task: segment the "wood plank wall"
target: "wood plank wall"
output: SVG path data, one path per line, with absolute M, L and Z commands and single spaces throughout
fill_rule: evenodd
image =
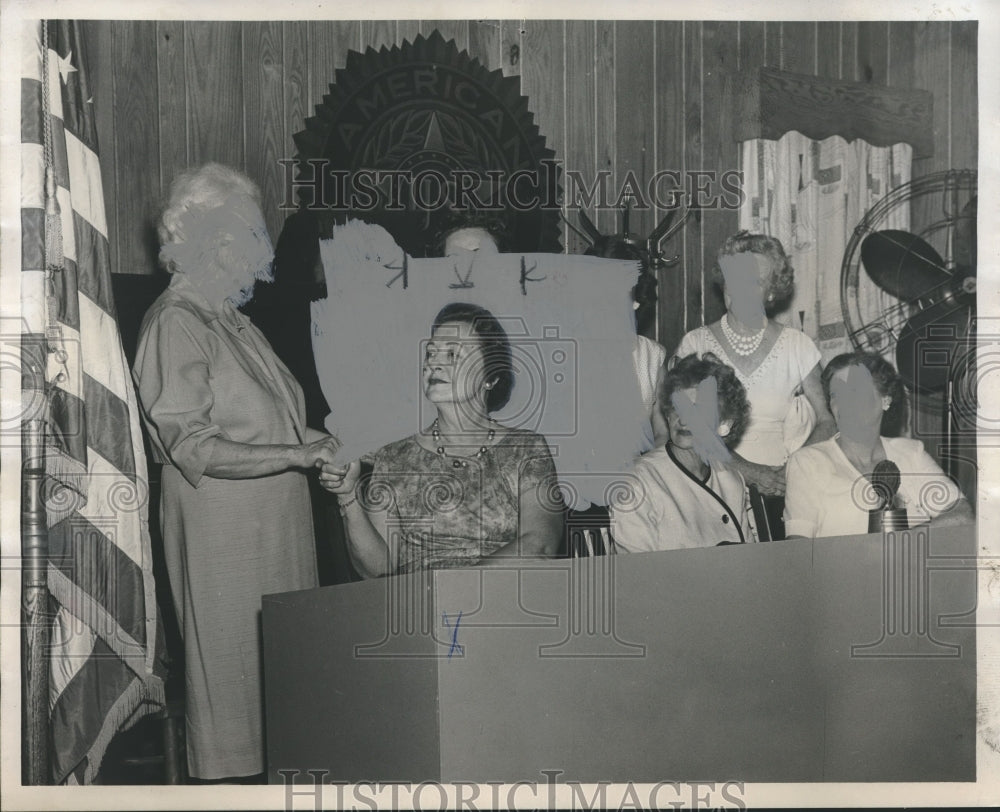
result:
M 951 167 L 977 166 L 976 24 L 972 22 L 790 22 L 391 20 L 266 22 L 88 21 L 84 28 L 99 124 L 113 268 L 118 273 L 151 273 L 156 265 L 155 214 L 175 172 L 191 164 L 216 159 L 244 169 L 262 186 L 269 227 L 275 240 L 285 216 L 278 205 L 287 194 L 279 158 L 294 156 L 293 133 L 299 131 L 351 50 L 388 45 L 437 29 L 489 67 L 518 77 L 541 129 L 565 167 L 592 179 L 598 170 L 610 170 L 615 191 L 631 170 L 643 182 L 661 169 L 723 171 L 738 168 L 739 152 L 730 134 L 730 112 L 723 103 L 723 86 L 734 73 L 766 65 L 799 72 L 933 91 L 935 155 L 914 162 L 914 177 Z M 720 241 L 737 227 L 736 211 L 707 211 L 667 248 L 681 256 L 680 264 L 662 273 L 658 338 L 670 349 L 688 329 L 719 317 L 723 308 L 706 272 Z M 634 215 L 632 230 L 647 234 L 664 211 L 656 209 Z M 617 230 L 617 213 L 588 210 L 604 232 Z M 563 238 L 568 252 L 580 253 L 586 245 L 567 227 Z

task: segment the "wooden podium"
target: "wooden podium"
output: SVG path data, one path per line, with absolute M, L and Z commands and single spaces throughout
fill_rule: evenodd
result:
M 326 771 L 322 781 L 545 782 L 545 772 L 557 772 L 559 781 L 737 780 L 754 782 L 823 781 L 969 781 L 975 779 L 976 666 L 975 643 L 975 529 L 970 527 L 864 536 L 539 562 L 513 570 L 453 569 L 264 597 L 263 604 L 268 774 L 270 782 L 282 782 L 280 771 Z

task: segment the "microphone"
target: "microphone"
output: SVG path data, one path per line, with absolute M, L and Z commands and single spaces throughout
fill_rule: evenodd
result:
M 878 462 L 869 478 L 880 501 L 880 506 L 875 509 L 882 510 L 893 508 L 896 494 L 900 486 L 901 479 L 899 467 L 892 460 L 883 460 Z
M 868 477 L 879 500 L 879 506 L 869 511 L 869 533 L 878 533 L 886 531 L 904 530 L 908 528 L 907 509 L 896 506 L 896 496 L 901 483 L 901 474 L 897 464 L 890 460 L 881 460 Z

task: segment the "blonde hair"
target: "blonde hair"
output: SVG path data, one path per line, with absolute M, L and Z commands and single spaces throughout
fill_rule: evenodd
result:
M 712 268 L 713 281 L 720 287 L 724 287 L 725 283 L 719 260 L 723 257 L 745 253 L 752 253 L 765 257 L 770 265 L 769 273 L 764 285 L 765 307 L 768 312 L 777 311 L 789 303 L 794 291 L 794 271 L 779 239 L 770 235 L 758 234 L 743 230 L 727 238 L 718 251 L 716 260 Z
M 189 168 L 176 176 L 171 185 L 168 201 L 158 224 L 158 234 L 161 245 L 185 239 L 182 222 L 185 214 L 211 210 L 220 207 L 234 196 L 250 198 L 258 207 L 261 203 L 261 194 L 257 185 L 245 175 L 230 167 L 212 162 L 198 167 Z

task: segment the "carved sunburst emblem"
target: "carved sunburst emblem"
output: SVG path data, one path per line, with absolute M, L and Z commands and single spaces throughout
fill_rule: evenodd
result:
M 298 180 L 311 179 L 321 165 L 325 181 L 318 196 L 313 188 L 299 187 L 299 204 L 320 208 L 338 222 L 352 216 L 383 225 L 409 254 L 420 257 L 432 253 L 436 235 L 458 210 L 492 210 L 492 217 L 502 216 L 508 237 L 508 250 L 524 252 L 560 252 L 559 171 L 521 91 L 519 79 L 489 70 L 437 32 L 396 46 L 349 53 L 345 67 L 336 71 L 335 80 L 303 130 L 295 135 Z

